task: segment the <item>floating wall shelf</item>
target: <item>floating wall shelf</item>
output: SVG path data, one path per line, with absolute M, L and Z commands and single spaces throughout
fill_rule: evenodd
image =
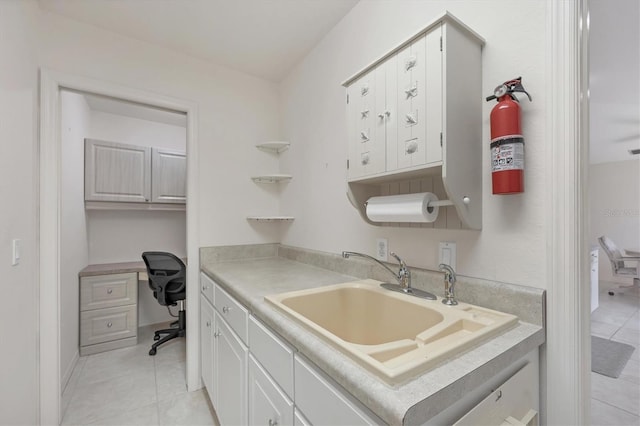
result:
M 259 149 L 270 151 L 274 152 L 278 154 L 288 149 L 290 145 L 290 142 L 280 141 L 270 141 L 266 142 L 255 145 Z
M 282 221 L 280 222 L 288 221 L 292 221 L 296 218 L 288 216 L 287 216 L 250 216 L 246 218 L 248 219 L 246 220 L 253 221 L 259 221 L 257 222 L 264 221 L 270 222 L 273 221 Z
M 252 180 L 257 183 L 274 183 L 287 182 L 292 179 L 292 175 L 282 174 L 267 174 L 269 175 L 264 175 L 251 177 Z

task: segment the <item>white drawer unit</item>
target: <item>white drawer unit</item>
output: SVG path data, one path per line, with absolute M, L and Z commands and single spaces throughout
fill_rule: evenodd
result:
M 248 311 L 230 295 L 218 285 L 215 285 L 214 294 L 214 306 L 220 315 L 229 325 L 234 332 L 235 332 L 245 345 L 247 344 L 248 326 Z
M 137 317 L 138 275 L 135 271 L 130 273 L 110 274 L 82 277 L 80 279 L 80 355 L 87 355 L 137 344 Z
M 255 317 L 251 316 L 249 323 L 249 345 L 252 354 L 273 378 L 279 384 L 289 397 L 293 398 L 294 394 L 293 364 L 294 356 L 293 350 L 265 326 L 258 321 Z
M 137 299 L 138 279 L 136 273 L 124 273 L 120 274 L 102 275 L 82 278 L 80 289 L 80 307 L 81 311 L 135 304 Z
M 282 426 L 294 424 L 294 405 L 292 401 L 281 389 L 265 371 L 251 354 L 249 357 L 249 386 L 248 390 L 249 416 L 249 425 L 268 425 L 273 426 L 278 425 Z
M 214 291 L 215 285 L 214 281 L 205 274 L 201 272 L 200 277 L 200 284 L 202 293 L 213 306 L 215 304 L 214 299 Z
M 385 423 L 354 398 L 341 389 L 338 384 L 300 356 L 296 355 L 294 364 L 295 390 L 295 403 L 311 424 L 324 425 L 377 425 Z

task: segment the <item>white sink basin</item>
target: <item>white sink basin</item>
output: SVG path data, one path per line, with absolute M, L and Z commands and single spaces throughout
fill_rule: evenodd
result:
M 373 280 L 359 281 L 269 296 L 264 298 L 277 308 L 353 359 L 391 385 L 398 384 L 494 336 L 515 325 L 518 320 L 516 316 L 464 303 L 454 306 L 445 306 L 439 300 L 431 301 L 385 290 L 379 286 L 380 282 Z

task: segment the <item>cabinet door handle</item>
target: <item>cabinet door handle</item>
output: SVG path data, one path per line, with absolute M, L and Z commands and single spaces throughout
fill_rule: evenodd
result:
M 378 118 L 383 119 L 386 117 L 389 118 L 391 114 L 392 113 L 388 110 L 386 110 L 382 113 L 378 114 Z
M 275 420 L 269 419 L 268 424 L 268 426 L 277 426 L 278 424 L 277 420 Z
M 108 328 L 111 328 L 113 324 L 111 323 L 113 322 L 108 322 L 107 325 Z
M 213 336 L 214 338 L 218 338 L 221 334 L 221 332 L 219 331 L 215 331 L 217 332 L 214 332 Z
M 112 294 L 113 292 L 114 291 L 110 288 L 107 289 L 107 294 Z
M 227 306 L 223 306 L 222 311 L 222 312 L 226 314 L 226 313 L 230 313 L 228 312 L 232 309 L 231 308 Z
M 210 327 L 211 324 L 210 321 L 206 321 L 206 327 Z
M 202 288 L 203 291 L 206 291 L 207 288 L 208 287 L 203 285 Z

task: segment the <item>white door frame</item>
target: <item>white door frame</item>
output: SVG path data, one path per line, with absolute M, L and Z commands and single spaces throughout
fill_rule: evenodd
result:
M 60 337 L 59 333 L 60 287 L 59 267 L 60 255 L 60 195 L 61 191 L 60 176 L 61 147 L 60 124 L 61 111 L 60 90 L 67 89 L 107 96 L 182 112 L 187 114 L 187 202 L 186 210 L 187 252 L 188 261 L 187 272 L 187 305 L 193 308 L 187 310 L 186 319 L 188 332 L 186 346 L 187 354 L 186 365 L 188 390 L 196 390 L 201 386 L 199 378 L 198 285 L 199 256 L 198 223 L 198 170 L 197 105 L 191 102 L 106 82 L 42 68 L 40 75 L 40 108 L 38 237 L 39 341 L 38 369 L 39 381 L 39 411 L 40 425 L 60 424 L 61 418 L 60 393 Z
M 587 190 L 588 156 L 588 65 L 587 61 L 588 13 L 588 0 L 547 0 L 547 71 L 549 86 L 546 108 L 547 161 L 551 172 L 547 176 L 549 219 L 547 223 L 547 312 L 546 343 L 542 355 L 541 389 L 546 389 L 546 397 L 542 399 L 544 417 L 540 424 L 565 425 L 590 424 L 590 311 L 589 274 Z

